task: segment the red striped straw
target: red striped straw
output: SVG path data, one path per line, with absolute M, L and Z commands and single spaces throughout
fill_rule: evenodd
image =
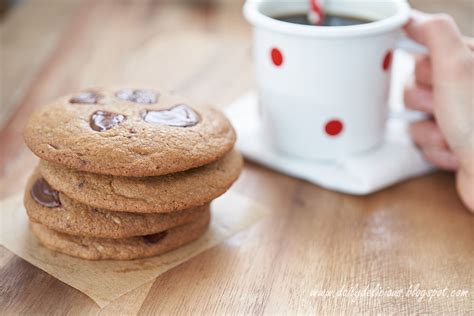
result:
M 309 22 L 315 25 L 319 25 L 322 24 L 324 17 L 324 9 L 323 11 L 324 0 L 309 0 L 310 2 L 310 9 L 308 13 L 308 18 Z

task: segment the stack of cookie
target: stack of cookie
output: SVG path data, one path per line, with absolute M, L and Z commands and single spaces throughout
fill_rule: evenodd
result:
M 63 97 L 32 114 L 23 133 L 28 147 L 42 159 L 27 183 L 24 201 L 33 232 L 44 246 L 63 253 L 91 260 L 110 259 L 126 260 L 157 255 L 193 241 L 205 232 L 209 223 L 211 201 L 226 191 L 239 176 L 243 161 L 239 153 L 233 150 L 235 135 L 233 128 L 221 112 L 206 106 L 197 106 L 178 96 L 150 90 L 122 89 L 115 90 L 95 89 Z

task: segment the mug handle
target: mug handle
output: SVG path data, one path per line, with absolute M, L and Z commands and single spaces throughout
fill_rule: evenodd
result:
M 401 49 L 411 53 L 426 55 L 428 54 L 428 51 L 426 47 L 416 42 L 409 38 L 405 35 L 402 35 L 400 39 L 398 41 L 396 45 L 396 49 Z
M 400 49 L 408 53 L 412 53 L 424 55 L 428 55 L 428 49 L 424 46 L 414 41 L 403 34 L 395 45 L 395 49 Z M 399 108 L 395 109 L 393 108 L 389 110 L 389 116 L 393 118 L 393 117 L 397 117 L 403 120 L 408 122 L 412 122 L 427 118 L 427 114 L 417 111 L 409 110 L 405 108 L 398 109 Z M 397 99 L 396 103 L 401 102 L 403 105 L 403 97 L 401 101 Z M 401 91 L 397 91 L 402 94 L 403 88 Z

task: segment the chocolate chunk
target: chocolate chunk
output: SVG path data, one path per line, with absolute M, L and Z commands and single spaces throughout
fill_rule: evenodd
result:
M 31 191 L 31 195 L 34 200 L 41 205 L 46 207 L 51 208 L 59 207 L 61 204 L 59 198 L 59 192 L 53 189 L 43 178 L 37 180 L 33 185 Z
M 180 104 L 166 110 L 146 110 L 142 112 L 142 117 L 146 122 L 150 123 L 154 123 L 165 124 L 170 126 L 181 127 L 188 127 L 196 125 L 200 122 L 200 118 L 198 114 L 188 106 L 183 104 Z
M 128 89 L 124 89 L 119 91 L 114 94 L 119 98 L 123 100 L 129 101 L 142 104 L 152 104 L 157 102 L 159 94 L 153 91 L 149 90 L 138 90 Z
M 103 111 L 96 111 L 91 115 L 90 122 L 90 126 L 94 131 L 98 131 L 100 132 L 105 131 L 119 124 L 125 120 L 125 116 L 121 114 L 111 112 Z
M 154 244 L 157 243 L 166 237 L 168 232 L 167 231 L 164 231 L 154 234 L 143 236 L 142 237 L 146 242 Z
M 84 91 L 86 92 L 81 92 L 79 95 L 75 96 L 69 100 L 69 102 L 75 104 L 75 103 L 86 104 L 97 104 L 99 100 L 103 97 L 103 95 L 97 92 L 91 91 Z

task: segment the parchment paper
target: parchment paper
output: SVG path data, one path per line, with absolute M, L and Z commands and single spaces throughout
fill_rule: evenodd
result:
M 155 278 L 165 272 L 223 241 L 232 235 L 248 227 L 266 214 L 262 207 L 244 196 L 232 192 L 228 192 L 211 203 L 211 224 L 206 234 L 193 243 L 157 257 L 127 261 L 89 261 L 72 257 L 51 251 L 40 245 L 38 241 L 28 228 L 28 219 L 22 202 L 23 198 L 21 193 L 0 202 L 0 219 L 1 225 L 0 244 L 30 263 L 69 285 L 84 293 L 97 303 L 101 308 L 126 293 Z

